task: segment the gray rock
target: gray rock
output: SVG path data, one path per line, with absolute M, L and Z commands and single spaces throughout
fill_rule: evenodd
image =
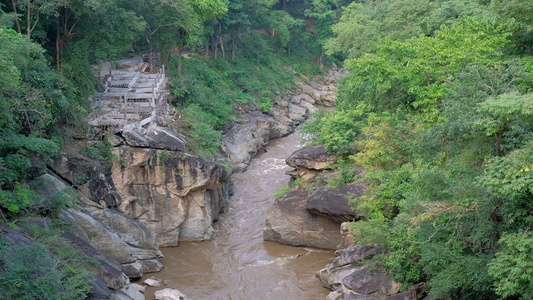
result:
M 134 147 L 162 149 L 181 151 L 185 151 L 186 142 L 183 136 L 168 128 L 162 127 L 154 127 L 156 128 L 145 129 L 143 128 L 123 130 L 120 134 L 125 140 L 128 145 Z
M 312 97 L 307 94 L 298 94 L 292 98 L 292 101 L 295 103 L 299 103 L 306 102 L 312 105 L 314 105 L 316 102 L 316 100 L 312 98 Z
M 291 192 L 283 198 L 278 198 L 268 210 L 267 217 L 263 233 L 264 240 L 276 242 L 293 246 L 303 246 L 327 249 L 336 249 L 341 239 L 339 231 L 339 225 L 323 217 L 309 214 L 304 208 L 308 192 L 301 190 Z
M 315 100 L 319 100 L 320 98 L 320 92 L 316 89 L 309 85 L 305 83 L 301 82 L 296 82 L 296 85 L 301 91 L 309 96 Z
M 322 89 L 322 85 L 314 81 L 310 81 L 309 84 L 309 85 L 315 89 L 320 90 Z
M 162 270 L 164 266 L 163 265 L 158 259 L 149 259 L 147 260 L 141 260 L 137 261 L 141 264 L 142 268 L 141 271 L 144 273 L 149 273 L 158 272 Z
M 146 289 L 146 287 L 135 283 L 131 283 L 130 286 L 136 288 L 139 292 L 144 293 L 145 293 Z
M 337 189 L 332 190 L 328 187 L 323 187 L 316 190 L 308 197 L 305 209 L 310 213 L 323 216 L 335 222 L 340 223 L 348 221 L 353 221 L 356 216 L 355 212 L 351 207 L 349 203 L 349 197 L 358 197 L 363 195 L 365 190 L 368 186 L 363 183 L 352 183 Z
M 127 295 L 131 300 L 145 300 L 145 296 L 132 284 L 128 284 L 127 286 L 123 287 L 120 291 Z M 126 299 L 124 300 L 128 300 L 130 299 Z
M 150 278 L 145 280 L 144 279 L 143 284 L 153 287 L 157 287 L 161 286 L 161 282 L 159 280 L 151 279 Z
M 283 137 L 293 132 L 296 125 L 296 123 L 285 115 L 288 113 L 280 111 L 280 109 L 274 106 L 268 114 L 273 117 L 275 121 L 271 128 L 269 138 L 272 139 Z
M 361 260 L 366 260 L 371 258 L 377 254 L 381 253 L 381 248 L 377 247 L 363 246 L 365 247 L 352 248 L 343 252 L 332 260 L 326 267 L 318 272 L 317 275 L 323 286 L 332 290 L 339 290 L 342 285 L 342 280 L 347 276 L 356 270 L 362 268 L 361 264 Z
M 122 270 L 128 277 L 133 279 L 142 277 L 143 273 L 142 270 L 142 266 L 139 261 L 134 261 L 136 262 L 130 263 L 122 264 Z
M 132 263 L 139 259 L 149 259 L 158 258 L 162 256 L 156 245 L 153 235 L 141 224 L 123 215 L 116 211 L 108 210 L 100 210 L 96 208 L 85 207 L 83 208 L 91 214 L 72 209 L 67 209 L 62 212 L 61 218 L 71 224 L 76 224 L 77 227 L 82 229 L 82 233 L 76 232 L 79 237 L 84 238 L 95 248 L 99 251 L 114 258 L 121 263 Z
M 392 279 L 384 273 L 378 270 L 370 270 L 370 265 L 365 265 L 364 267 L 357 270 L 353 272 L 349 275 L 342 279 L 342 283 L 346 288 L 359 294 L 365 295 L 369 295 L 382 290 L 383 289 L 390 293 Z
M 311 146 L 300 149 L 296 151 L 290 156 L 285 160 L 286 164 L 292 167 L 299 169 L 306 169 L 323 170 L 327 168 L 332 165 L 335 161 L 335 156 L 328 154 L 323 146 Z
M 173 288 L 167 288 L 165 289 L 156 291 L 154 295 L 156 300 L 187 300 L 188 298 L 181 292 L 177 289 Z
M 250 160 L 256 156 L 259 150 L 268 144 L 270 140 L 270 131 L 275 121 L 272 117 L 263 114 L 259 112 L 252 112 L 241 116 L 247 121 L 242 124 L 234 124 L 228 132 L 222 139 L 223 147 L 224 152 L 228 155 L 232 163 L 234 172 L 243 170 L 249 164 Z
M 294 104 L 289 104 L 288 109 L 288 118 L 299 124 L 300 123 L 304 121 L 308 118 L 308 115 L 305 108 L 302 107 Z
M 370 246 L 354 247 L 343 252 L 335 258 L 323 269 L 316 274 L 323 286 L 337 292 L 332 294 L 332 297 L 341 297 L 332 299 L 387 300 L 416 300 L 424 297 L 427 290 L 425 284 L 417 284 L 412 286 L 408 291 L 400 292 L 401 283 L 394 282 L 390 276 L 368 264 L 364 264 L 363 261 L 370 259 L 382 251 L 379 247 Z M 342 297 L 338 294 L 341 293 Z
M 79 255 L 90 257 L 97 260 L 99 264 L 93 268 L 93 273 L 102 278 L 108 287 L 115 290 L 123 287 L 129 283 L 129 279 L 122 271 L 120 263 L 114 259 L 100 252 L 82 239 L 69 232 L 65 232 L 60 235 L 64 239 L 77 250 Z
M 327 300 L 343 300 L 344 298 L 342 293 L 338 291 L 333 291 L 328 294 L 328 296 L 324 299 Z

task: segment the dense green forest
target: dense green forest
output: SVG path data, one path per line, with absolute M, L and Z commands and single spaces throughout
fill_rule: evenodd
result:
M 339 156 L 339 185 L 363 179 L 372 185 L 365 197 L 352 201 L 360 220 L 352 224 L 359 243 L 378 244 L 387 250 L 375 262 L 404 284 L 428 281 L 432 299 L 533 299 L 533 234 L 529 231 L 533 221 L 533 79 L 533 2 L 529 0 L 219 0 L 0 0 L 0 178 L 0 212 L 5 223 L 18 216 L 53 215 L 73 199 L 67 193 L 45 205 L 23 182 L 39 176 L 63 145 L 85 130 L 83 117 L 91 111 L 91 96 L 98 87 L 92 69 L 102 61 L 115 61 L 129 55 L 155 52 L 170 70 L 173 103 L 185 117 L 180 131 L 189 137 L 191 150 L 212 156 L 218 150 L 220 136 L 226 124 L 251 105 L 269 111 L 272 97 L 289 87 L 294 76 L 315 74 L 331 62 L 343 62 L 350 74 L 341 83 L 336 111 L 321 111 L 305 126 L 313 141 Z M 6 264 L 1 279 L 10 298 L 26 297 L 31 289 L 53 299 L 83 298 L 89 287 L 83 283 L 86 267 L 75 260 L 71 249 L 59 246 L 55 231 L 44 233 L 33 229 L 34 235 L 43 237 L 25 253 L 12 253 L 0 242 L 0 255 L 3 261 L 22 261 L 24 255 L 37 256 L 52 250 L 58 260 L 37 265 Z M 52 276 L 40 282 L 26 279 L 40 268 L 53 268 Z M 171 54 L 186 48 L 197 52 L 188 60 Z M 361 179 L 354 178 L 354 167 L 366 167 L 368 174 Z M 8 288 L 23 281 L 27 286 Z M 49 283 L 63 280 L 63 287 Z
M 352 169 L 357 164 L 369 171 L 363 179 L 373 186 L 364 198 L 351 201 L 361 220 L 351 224 L 359 242 L 382 245 L 387 251 L 377 259 L 377 266 L 385 269 L 398 280 L 405 283 L 428 281 L 431 299 L 529 299 L 533 298 L 533 176 L 533 97 L 531 72 L 533 68 L 533 2 L 529 0 L 472 1 L 468 0 L 438 1 L 393 0 L 389 1 L 355 1 L 343 8 L 339 22 L 331 27 L 335 35 L 325 43 L 326 53 L 346 58 L 345 65 L 350 74 L 341 84 L 336 111 L 319 113 L 313 122 L 307 124 L 307 131 L 315 134 L 312 142 L 323 144 L 331 152 L 340 155 L 342 181 L 347 182 L 355 180 Z

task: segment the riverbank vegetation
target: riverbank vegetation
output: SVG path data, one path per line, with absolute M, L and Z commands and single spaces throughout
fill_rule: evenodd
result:
M 532 1 L 516 0 L 476 1 L 425 1 L 395 0 L 391 1 L 356 1 L 345 7 L 339 23 L 333 26 L 334 37 L 325 43 L 327 53 L 347 58 L 344 64 L 351 74 L 341 83 L 336 111 L 319 113 L 306 130 L 314 135 L 314 142 L 324 144 L 329 151 L 367 169 L 368 173 L 363 179 L 372 185 L 367 196 L 351 201 L 362 220 L 351 224 L 359 243 L 378 244 L 386 248 L 386 253 L 378 257 L 377 264 L 406 285 L 422 281 L 428 282 L 431 299 L 530 299 L 533 295 L 533 274 L 530 267 L 533 256 L 531 252 L 533 216 L 533 84 L 531 76 L 533 71 L 531 22 L 533 17 Z

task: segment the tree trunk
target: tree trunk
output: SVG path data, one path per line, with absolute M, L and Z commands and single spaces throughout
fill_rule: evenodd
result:
M 225 58 L 225 51 L 222 37 L 223 36 L 219 36 L 220 45 L 221 47 L 222 57 Z
M 232 54 L 231 61 L 234 61 L 235 57 L 236 47 L 236 41 L 237 37 L 234 37 L 232 40 Z
M 182 77 L 182 58 L 181 49 L 179 49 L 178 54 L 178 59 L 177 70 L 178 76 Z
M 19 17 L 15 18 L 14 22 L 15 22 L 16 29 L 19 34 L 21 34 L 21 28 L 18 18 Z M 16 1 L 14 0 L 12 0 L 13 13 L 18 14 L 16 5 Z
M 494 149 L 495 156 L 501 156 L 505 155 L 504 151 L 501 150 L 501 146 L 502 142 L 504 128 L 502 124 L 501 126 L 500 124 L 498 132 L 496 132 L 494 133 L 495 143 L 496 141 Z
M 210 38 L 209 35 L 206 39 L 205 50 L 205 59 L 209 59 L 209 49 L 210 45 L 209 40 L 210 42 Z
M 27 30 L 27 35 L 29 39 L 31 35 L 31 26 L 30 22 L 31 16 L 31 8 L 29 2 L 27 5 L 26 22 Z
M 62 52 L 61 45 L 61 39 L 60 28 L 59 15 L 56 20 L 56 39 L 55 43 L 56 49 L 56 66 L 57 72 L 61 74 L 61 50 Z

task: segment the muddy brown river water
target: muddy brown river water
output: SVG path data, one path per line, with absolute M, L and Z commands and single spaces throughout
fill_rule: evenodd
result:
M 212 241 L 181 243 L 178 247 L 162 248 L 164 269 L 158 273 L 147 274 L 141 280 L 151 277 L 165 281 L 165 285 L 157 288 L 148 288 L 145 295 L 148 300 L 152 299 L 155 291 L 164 288 L 176 288 L 188 296 L 189 300 L 214 299 L 242 300 L 255 299 L 259 300 L 266 299 L 279 300 L 324 299 L 329 293 L 315 277 L 315 273 L 326 265 L 333 257 L 333 251 L 291 247 L 271 242 L 264 242 L 262 234 L 268 208 L 275 199 L 270 198 L 274 192 L 288 183 L 290 177 L 284 173 L 291 168 L 285 164 L 285 158 L 300 147 L 301 139 L 297 133 L 289 136 L 271 141 L 265 152 L 256 157 L 245 172 L 233 174 L 232 178 L 234 185 L 234 194 L 229 201 L 227 210 L 213 226 L 216 231 L 215 237 Z

